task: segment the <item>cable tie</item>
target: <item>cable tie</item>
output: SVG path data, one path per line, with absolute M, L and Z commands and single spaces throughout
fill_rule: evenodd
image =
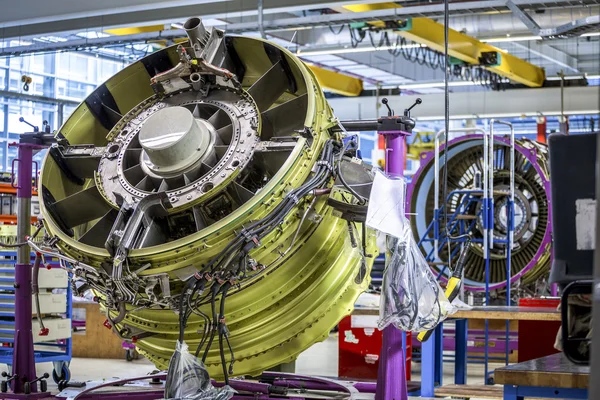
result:
M 328 168 L 327 169 L 333 172 L 333 168 L 330 162 L 326 160 L 320 160 L 315 164 L 320 165 L 324 165 Z

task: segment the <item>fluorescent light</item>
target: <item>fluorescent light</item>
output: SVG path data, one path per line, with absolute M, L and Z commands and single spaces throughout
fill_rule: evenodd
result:
M 454 120 L 467 119 L 479 119 L 502 118 L 513 118 L 530 117 L 534 118 L 538 116 L 537 112 L 520 113 L 514 112 L 516 113 L 495 113 L 481 114 L 451 115 L 450 119 Z M 600 114 L 600 110 L 583 110 L 579 111 L 569 111 L 564 114 L 568 116 L 581 115 L 595 115 Z M 419 117 L 417 116 L 413 119 L 420 121 L 436 121 L 443 120 L 444 116 L 440 115 L 440 116 Z M 563 114 L 559 111 L 545 111 L 541 113 L 545 116 L 559 116 Z
M 409 44 L 402 46 L 391 46 L 369 47 L 344 48 L 322 50 L 308 51 L 298 51 L 294 54 L 299 57 L 303 57 L 319 55 L 325 55 L 346 54 L 368 52 L 390 50 L 401 48 L 411 48 L 426 47 L 422 44 Z
M 503 37 L 495 38 L 483 39 L 479 39 L 481 42 L 490 43 L 513 42 L 538 40 L 539 40 L 543 39 L 539 36 L 523 36 L 521 37 Z
M 592 32 L 590 33 L 586 33 L 581 35 L 581 37 L 585 37 L 600 36 L 600 32 Z
M 403 84 L 399 85 L 398 88 L 407 90 L 415 89 L 438 88 L 444 88 L 444 82 L 429 82 L 427 83 Z M 471 81 L 453 81 L 448 83 L 449 88 L 450 87 L 473 86 L 479 84 Z
M 600 75 L 589 75 L 583 74 L 581 75 L 566 75 L 564 76 L 564 80 L 572 80 L 585 79 L 583 78 L 590 79 L 600 79 Z M 562 78 L 559 76 L 550 76 L 545 78 L 547 79 L 545 80 L 552 81 L 560 81 Z

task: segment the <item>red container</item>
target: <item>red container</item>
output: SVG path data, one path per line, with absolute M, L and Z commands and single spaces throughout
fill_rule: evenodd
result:
M 377 378 L 380 354 L 382 343 L 382 332 L 377 329 L 377 316 L 346 316 L 339 324 L 339 337 L 338 341 L 339 353 L 338 374 L 339 378 L 369 380 L 376 380 Z M 406 362 L 406 378 L 408 382 L 411 376 L 412 340 L 411 333 L 407 331 L 407 347 L 405 356 Z
M 518 334 L 518 362 L 524 362 L 560 352 L 554 348 L 556 336 L 561 324 L 560 321 L 519 321 Z M 519 306 L 524 307 L 551 308 L 556 309 L 560 302 L 560 298 L 524 298 L 519 300 Z

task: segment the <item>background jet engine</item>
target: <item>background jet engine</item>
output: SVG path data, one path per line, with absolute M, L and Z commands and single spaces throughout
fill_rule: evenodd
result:
M 512 281 L 520 280 L 522 285 L 530 285 L 540 278 L 548 274 L 551 260 L 551 220 L 549 204 L 549 187 L 548 154 L 546 146 L 526 139 L 516 140 L 515 151 L 515 245 L 513 250 L 511 271 Z M 427 153 L 421 160 L 421 166 L 415 175 L 408 189 L 408 195 L 413 231 L 417 240 L 426 237 L 433 238 L 433 230 L 427 231 L 434 217 L 434 160 L 433 153 Z M 481 136 L 467 135 L 451 140 L 448 145 L 448 193 L 457 190 L 472 188 L 475 180 L 475 174 L 482 171 L 483 149 Z M 485 261 L 481 244 L 471 245 L 464 271 L 466 288 L 475 291 L 485 291 Z M 494 184 L 495 190 L 507 190 L 509 182 L 508 163 L 510 159 L 509 139 L 496 137 L 495 141 Z M 492 258 L 490 265 L 490 289 L 497 289 L 506 286 L 506 269 L 505 244 L 498 244 L 491 250 Z M 494 235 L 498 240 L 506 238 L 505 196 L 500 196 L 494 205 Z M 448 202 L 449 221 L 463 199 L 461 194 L 454 194 Z M 482 239 L 482 222 L 479 217 L 473 221 L 473 236 Z M 424 241 L 421 248 L 427 255 L 432 249 L 433 243 Z M 442 261 L 447 261 L 448 250 L 445 246 L 438 254 Z M 480 210 L 475 206 L 468 212 L 473 216 L 480 215 Z M 444 154 L 440 152 L 440 165 L 443 166 Z M 433 268 L 440 270 L 442 266 L 434 264 Z M 450 251 L 458 244 L 452 243 Z
M 349 314 L 358 295 L 369 286 L 369 270 L 377 251 L 373 233 L 352 222 L 337 218 L 327 200 L 337 192 L 332 170 L 342 157 L 341 138 L 329 129 L 338 124 L 313 74 L 286 49 L 260 39 L 228 36 L 215 29 L 205 30 L 198 18 L 185 23 L 191 43 L 166 48 L 129 65 L 95 90 L 73 113 L 58 132 L 60 144 L 52 148 L 43 163 L 40 182 L 41 206 L 50 242 L 72 259 L 76 277 L 86 282 L 109 313 L 109 322 L 122 338 L 135 341 L 139 350 L 160 368 L 166 368 L 180 331 L 180 310 L 185 307 L 189 314 L 183 335 L 191 350 L 202 355 L 210 340 L 210 330 L 220 322 L 229 332 L 227 339 L 235 358 L 234 375 L 254 374 L 292 359 L 315 342 L 324 339 L 343 316 Z M 221 358 L 216 338 L 205 360 L 212 377 L 222 377 Z M 204 280 L 203 287 L 186 292 L 189 279 Z M 225 347 L 226 364 L 232 363 L 232 353 Z M 352 196 L 342 194 L 344 201 L 352 201 Z

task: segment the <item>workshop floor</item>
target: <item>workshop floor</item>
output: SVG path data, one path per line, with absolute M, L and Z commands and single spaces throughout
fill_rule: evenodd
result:
M 116 378 L 124 378 L 142 376 L 147 374 L 155 369 L 154 365 L 145 359 L 136 360 L 129 362 L 123 359 L 119 360 L 73 358 L 70 368 L 73 380 L 82 381 Z M 300 355 L 296 363 L 296 372 L 300 374 L 328 376 L 333 377 L 337 376 L 338 360 L 337 334 L 330 336 L 326 341 L 316 344 Z M 468 384 L 483 384 L 483 365 L 470 364 L 468 368 Z M 444 363 L 444 380 L 447 385 L 453 383 L 453 363 Z M 412 371 L 412 379 L 416 381 L 420 380 L 420 364 L 413 362 Z M 38 375 L 45 372 L 52 373 L 52 363 L 38 364 Z M 56 394 L 56 387 L 50 378 L 48 388 Z M 0 366 L 0 372 L 6 370 L 6 365 Z

